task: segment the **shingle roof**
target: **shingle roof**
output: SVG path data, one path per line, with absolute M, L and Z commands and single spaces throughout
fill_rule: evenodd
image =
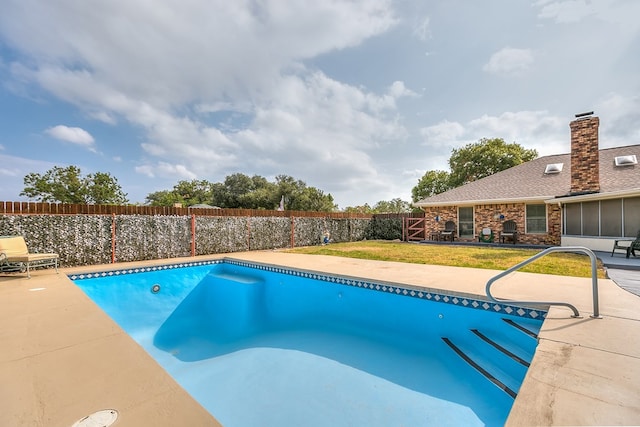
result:
M 562 154 L 541 157 L 451 190 L 423 199 L 413 205 L 419 206 L 484 204 L 493 203 L 511 203 L 520 201 L 543 200 L 569 195 L 571 186 L 570 179 L 571 170 L 570 163 L 570 154 Z M 614 163 L 615 157 L 635 154 L 640 160 L 640 145 L 626 146 L 599 150 L 600 195 L 611 193 L 638 190 L 640 195 L 640 164 L 628 166 L 616 167 Z M 563 168 L 561 172 L 556 174 L 544 174 L 546 165 L 554 163 L 563 163 Z

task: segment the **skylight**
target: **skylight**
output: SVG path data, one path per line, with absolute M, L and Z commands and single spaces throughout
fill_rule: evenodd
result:
M 544 174 L 556 174 L 561 172 L 563 168 L 563 163 L 556 163 L 552 164 L 547 164 L 545 170 Z
M 636 155 L 627 155 L 623 156 L 619 156 L 615 157 L 615 165 L 617 166 L 621 166 L 634 165 L 638 163 L 637 160 Z

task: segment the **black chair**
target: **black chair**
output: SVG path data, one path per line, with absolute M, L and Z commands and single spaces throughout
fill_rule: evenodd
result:
M 455 222 L 451 221 L 447 221 L 445 224 L 445 229 L 439 233 L 442 241 L 450 240 L 452 242 L 453 242 L 455 238 L 456 227 Z
M 635 240 L 632 241 L 629 246 L 626 250 L 626 258 L 629 258 L 632 254 L 635 258 L 636 256 L 635 250 L 640 250 L 640 231 L 639 231 Z
M 514 245 L 517 241 L 517 223 L 513 220 L 508 220 L 503 223 L 503 230 L 500 234 L 500 238 L 502 243 L 509 239 L 512 241 Z

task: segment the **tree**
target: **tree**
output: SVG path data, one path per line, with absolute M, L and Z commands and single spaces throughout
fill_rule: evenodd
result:
M 406 213 L 411 212 L 411 208 L 409 203 L 400 199 L 401 198 L 396 198 L 389 201 L 380 201 L 374 205 L 373 210 L 374 213 Z
M 24 177 L 24 190 L 19 194 L 39 201 L 48 202 L 74 203 L 85 204 L 125 204 L 129 202 L 116 179 L 108 173 L 99 172 L 82 177 L 80 168 L 71 165 L 65 168 L 56 166 L 43 174 L 31 173 Z
M 416 202 L 430 196 L 441 193 L 450 189 L 450 174 L 445 171 L 436 170 L 426 171 L 424 176 L 419 180 L 417 186 L 413 187 L 412 192 L 412 201 Z
M 400 198 L 396 198 L 389 201 L 379 201 L 372 207 L 366 203 L 360 206 L 350 206 L 343 209 L 343 212 L 350 213 L 375 214 L 390 213 L 407 213 L 412 211 L 410 203 L 402 200 Z
M 112 177 L 109 173 L 97 172 L 94 174 L 90 174 L 83 180 L 85 184 L 87 196 L 86 203 L 101 204 L 124 204 L 128 203 L 126 195 L 122 190 L 115 177 Z
M 236 173 L 226 177 L 224 181 L 224 186 L 223 193 L 221 196 L 222 202 L 221 207 L 232 208 L 248 208 L 246 199 L 244 196 L 254 190 L 254 181 L 247 175 L 240 173 Z
M 331 194 L 325 194 L 320 190 L 314 187 L 307 187 L 306 183 L 300 180 L 296 180 L 292 177 L 287 175 L 280 175 L 276 176 L 277 197 L 278 203 L 281 197 L 284 197 L 285 203 L 285 209 L 289 210 L 314 211 L 319 211 L 330 212 L 337 209 Z
M 358 206 L 351 206 L 344 208 L 343 212 L 350 213 L 369 214 L 374 213 L 373 209 L 366 203 L 364 205 Z
M 300 208 L 298 210 L 325 212 L 331 212 L 337 209 L 331 194 L 324 194 L 324 192 L 314 187 L 306 187 L 298 197 L 297 204 Z
M 499 138 L 490 139 L 484 138 L 475 143 L 469 144 L 459 149 L 452 150 L 452 154 L 449 160 L 449 164 L 451 171 L 449 185 L 454 188 L 496 173 L 534 159 L 539 155 L 535 149 L 526 149 L 516 143 L 507 144 L 503 139 Z
M 210 204 L 213 197 L 212 194 L 212 184 L 205 180 L 195 180 L 189 181 L 181 180 L 173 188 L 174 197 L 177 197 L 185 207 L 191 206 L 197 204 Z
M 507 144 L 503 139 L 499 138 L 490 139 L 484 138 L 475 143 L 469 144 L 459 149 L 454 149 L 449 160 L 450 172 L 436 170 L 427 171 L 412 190 L 412 200 L 416 202 L 425 198 L 491 175 L 536 158 L 538 154 L 535 149 L 526 149 L 516 143 Z
M 152 206 L 173 206 L 178 203 L 184 205 L 184 201 L 175 191 L 171 190 L 156 191 L 158 192 L 149 193 L 146 197 L 145 204 Z
M 337 208 L 333 201 L 333 197 L 313 187 L 307 187 L 304 182 L 285 175 L 276 176 L 276 183 L 269 182 L 266 178 L 256 175 L 250 177 L 241 173 L 236 173 L 226 177 L 223 183 L 212 183 L 205 181 L 181 181 L 174 186 L 173 190 L 167 190 L 150 193 L 146 198 L 146 203 L 155 206 L 171 206 L 176 203 L 181 203 L 187 207 L 199 203 L 206 203 L 225 208 L 266 209 L 276 209 L 284 196 L 285 200 L 285 209 L 296 210 L 333 211 Z

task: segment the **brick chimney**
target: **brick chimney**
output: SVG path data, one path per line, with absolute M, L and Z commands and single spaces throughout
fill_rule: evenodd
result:
M 592 116 L 593 112 L 576 114 L 576 119 L 570 123 L 571 135 L 571 194 L 579 194 L 600 192 L 599 171 L 599 143 L 598 138 L 599 118 Z

